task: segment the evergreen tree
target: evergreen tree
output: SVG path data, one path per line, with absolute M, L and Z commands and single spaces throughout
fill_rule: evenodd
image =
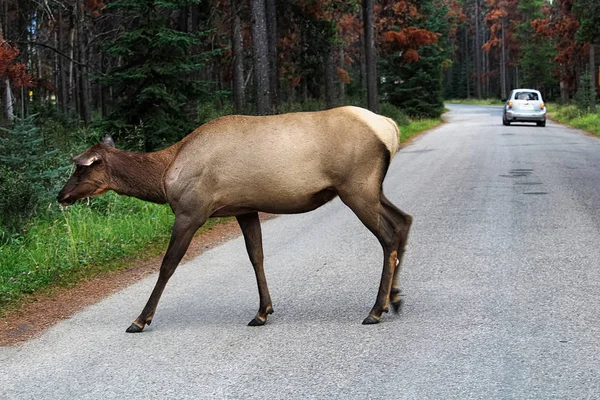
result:
M 590 104 L 595 104 L 596 95 L 591 74 L 588 72 L 582 74 L 580 78 L 577 91 L 574 96 L 573 100 L 577 108 L 585 113 L 590 112 Z
M 517 36 L 522 44 L 521 48 L 522 54 L 519 64 L 522 74 L 522 86 L 530 87 L 536 89 L 546 92 L 556 85 L 556 81 L 552 75 L 555 66 L 547 60 L 554 59 L 556 52 L 551 42 L 539 35 L 535 35 L 532 22 L 543 17 L 542 11 L 542 7 L 546 0 L 521 0 L 518 7 L 523 19 L 517 30 Z
M 579 15 L 580 26 L 576 36 L 579 41 L 588 43 L 589 65 L 589 105 L 590 112 L 595 112 L 596 108 L 597 86 L 600 86 L 600 82 L 597 82 L 596 77 L 598 73 L 596 66 L 596 51 L 595 46 L 600 44 L 600 2 L 597 0 L 577 0 L 574 4 L 574 11 Z
M 203 67 L 208 57 L 216 52 L 196 54 L 192 53 L 192 47 L 200 44 L 202 32 L 190 33 L 174 29 L 169 26 L 170 15 L 176 10 L 198 2 L 198 0 L 117 0 L 106 6 L 109 10 L 122 13 L 124 21 L 128 21 L 123 32 L 111 43 L 107 46 L 107 52 L 119 60 L 119 64 L 98 80 L 103 84 L 112 87 L 115 99 L 111 112 L 100 124 L 104 131 L 125 142 L 129 147 L 142 148 L 147 152 L 175 142 L 190 132 L 194 127 L 194 112 L 189 110 L 191 103 L 206 94 L 206 87 L 192 78 L 192 73 Z
M 417 49 L 409 48 L 392 54 L 381 61 L 381 68 L 385 81 L 382 85 L 383 97 L 409 115 L 419 117 L 439 117 L 443 112 L 443 67 L 450 65 L 448 50 L 450 46 L 448 39 L 449 32 L 448 9 L 445 2 L 434 0 L 426 0 L 418 3 L 418 15 L 411 21 L 415 26 L 401 30 L 397 35 L 391 34 L 387 36 L 391 39 L 395 38 L 399 44 L 403 42 L 421 44 Z M 404 36 L 403 32 L 413 32 Z
M 600 46 L 600 2 L 597 0 L 576 0 L 573 7 L 578 15 L 580 23 L 580 27 L 576 38 L 582 42 L 590 42 Z

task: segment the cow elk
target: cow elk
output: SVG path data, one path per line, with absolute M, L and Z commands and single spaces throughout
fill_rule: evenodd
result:
M 250 260 L 255 271 L 260 301 L 258 312 L 248 325 L 254 326 L 263 325 L 273 310 L 264 271 L 261 229 L 258 212 L 281 214 L 303 213 L 317 208 L 338 196 L 379 240 L 384 252 L 383 271 L 375 304 L 363 324 L 377 324 L 391 303 L 397 312 L 401 302 L 398 277 L 412 218 L 394 206 L 382 193 L 382 184 L 392 158 L 398 149 L 398 127 L 392 120 L 357 107 L 341 107 L 325 111 L 294 113 L 272 116 L 226 116 L 204 124 L 179 142 L 165 149 L 151 153 L 137 153 L 118 150 L 110 137 L 73 158 L 76 169 L 56 199 L 64 205 L 70 205 L 79 199 L 97 196 L 111 190 L 121 194 L 160 204 L 168 203 L 175 215 L 170 242 L 160 268 L 158 280 L 145 307 L 126 332 L 140 332 L 151 323 L 161 294 L 187 249 L 196 231 L 211 217 L 235 216 L 242 230 Z

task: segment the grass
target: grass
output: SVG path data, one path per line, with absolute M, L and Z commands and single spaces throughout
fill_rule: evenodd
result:
M 174 217 L 168 206 L 149 203 L 112 193 L 65 208 L 45 210 L 29 222 L 22 233 L 4 240 L 0 245 L 0 316 L 10 307 L 18 307 L 24 295 L 72 285 L 108 271 L 123 269 L 135 259 L 152 257 L 165 251 Z M 397 109 L 388 108 L 400 126 L 402 143 L 418 133 L 443 123 L 441 118 L 435 119 L 410 120 Z M 210 219 L 199 232 L 207 231 L 221 219 Z
M 105 271 L 123 268 L 133 258 L 148 258 L 164 251 L 170 236 L 170 229 L 174 218 L 169 206 L 150 204 L 134 198 L 122 197 L 110 192 L 102 198 L 94 201 L 104 203 L 100 205 L 80 203 L 67 208 L 58 213 L 50 213 L 35 219 L 27 225 L 25 234 L 12 238 L 8 244 L 0 245 L 0 316 L 5 308 L 19 302 L 23 294 L 31 293 L 54 286 L 68 286 L 97 275 Z M 202 230 L 208 230 L 218 222 L 213 219 L 206 223 Z
M 387 116 L 395 121 L 399 127 L 400 131 L 400 135 L 399 139 L 400 143 L 404 142 L 417 134 L 432 128 L 442 123 L 444 121 L 440 118 L 410 119 L 402 110 L 388 103 L 381 103 L 381 115 Z
M 404 126 L 400 126 L 400 143 L 404 142 L 414 136 L 422 132 L 432 128 L 441 124 L 444 121 L 440 118 L 435 119 L 429 119 L 411 120 L 409 124 Z
M 599 110 L 592 114 L 578 109 L 575 105 L 562 106 L 554 104 L 548 105 L 549 113 L 549 117 L 561 123 L 592 133 L 597 136 L 600 136 L 600 115 Z

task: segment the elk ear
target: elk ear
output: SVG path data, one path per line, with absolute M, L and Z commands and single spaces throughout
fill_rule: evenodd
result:
M 89 153 L 85 152 L 73 158 L 74 163 L 77 165 L 85 166 L 89 166 L 100 159 L 99 155 L 95 153 Z
M 114 141 L 110 135 L 108 135 L 103 139 L 102 143 L 110 147 L 115 147 Z

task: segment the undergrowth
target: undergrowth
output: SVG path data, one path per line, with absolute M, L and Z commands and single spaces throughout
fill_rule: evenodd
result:
M 553 105 L 549 105 L 549 116 L 553 119 L 559 122 L 594 134 L 600 137 L 600 114 L 598 110 L 594 113 L 592 113 L 582 110 L 574 105 L 561 106 L 552 104 Z

